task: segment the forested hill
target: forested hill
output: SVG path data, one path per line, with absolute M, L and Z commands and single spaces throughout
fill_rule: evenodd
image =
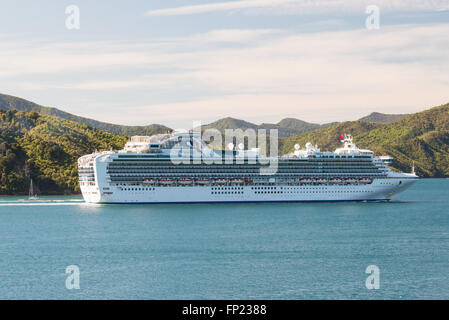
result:
M 126 142 L 127 137 L 98 129 L 88 125 L 33 111 L 0 110 L 0 194 L 27 194 L 31 177 L 42 194 L 78 193 L 77 160 L 80 156 L 99 150 L 121 149 Z M 345 133 L 352 134 L 355 142 L 359 147 L 373 150 L 376 155 L 389 155 L 395 158 L 394 167 L 402 171 L 410 171 L 414 160 L 417 173 L 423 177 L 449 177 L 449 104 L 440 106 L 411 115 L 393 123 L 385 123 L 358 121 L 348 121 L 285 138 L 280 138 L 280 155 L 293 151 L 294 144 L 299 143 L 302 147 L 307 142 L 317 143 L 324 150 L 332 150 L 341 145 L 338 136 Z
M 34 111 L 28 112 L 11 110 L 7 111 L 0 110 L 0 194 L 27 194 L 31 177 L 40 192 L 45 194 L 78 193 L 79 189 L 77 174 L 77 159 L 82 155 L 98 150 L 121 149 L 127 139 L 122 136 L 115 135 L 86 125 L 52 116 L 40 114 Z
M 295 143 L 299 143 L 302 147 L 307 142 L 317 143 L 322 150 L 332 150 L 341 145 L 338 136 L 345 133 L 352 134 L 358 147 L 373 150 L 376 155 L 386 154 L 395 157 L 393 166 L 397 169 L 410 172 L 414 160 L 418 175 L 425 177 L 449 177 L 449 103 L 428 110 L 410 115 L 396 122 L 387 124 L 359 121 L 350 121 L 337 124 L 328 128 L 316 130 L 290 137 L 281 140 L 280 153 L 292 152 Z
M 203 129 L 216 129 L 224 133 L 225 129 L 240 129 L 244 130 L 248 129 L 252 129 L 256 130 L 263 129 L 267 130 L 268 135 L 270 129 L 278 129 L 278 137 L 286 137 L 309 131 L 330 126 L 336 123 L 319 124 L 309 123 L 298 119 L 292 118 L 285 118 L 277 123 L 263 123 L 259 125 L 246 121 L 229 117 L 223 118 L 204 126 L 203 125 Z
M 373 112 L 367 116 L 360 118 L 359 121 L 370 122 L 391 123 L 401 120 L 410 115 L 411 114 L 386 114 L 375 112 Z
M 86 124 L 92 127 L 115 134 L 128 136 L 137 135 L 152 135 L 158 133 L 164 133 L 171 129 L 163 125 L 158 124 L 154 124 L 143 126 L 134 126 L 118 125 L 99 121 L 74 115 L 55 108 L 42 106 L 30 101 L 20 98 L 4 94 L 0 94 L 0 110 L 15 110 L 28 112 L 33 111 L 47 115 L 51 115 L 83 124 Z

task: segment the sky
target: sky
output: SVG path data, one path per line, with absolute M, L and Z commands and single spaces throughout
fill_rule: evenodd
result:
M 267 122 L 275 123 L 287 116 L 317 123 L 358 119 L 374 111 L 388 113 L 412 113 L 449 102 L 449 0 L 232 0 L 228 1 L 190 0 L 140 1 L 72 0 L 8 1 L 0 0 L 0 92 L 24 98 L 45 106 L 55 107 L 74 114 L 116 124 L 139 125 L 158 123 L 174 128 L 191 128 L 193 120 L 207 123 L 229 116 L 257 123 Z M 73 11 L 65 11 L 73 4 L 79 9 L 79 28 L 73 28 Z

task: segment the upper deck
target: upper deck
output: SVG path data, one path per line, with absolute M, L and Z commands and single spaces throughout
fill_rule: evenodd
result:
M 342 141 L 344 144 L 342 148 L 338 148 L 333 152 L 322 152 L 317 145 L 313 146 L 310 142 L 306 144 L 304 149 L 300 149 L 300 145 L 295 145 L 295 150 L 291 153 L 279 157 L 276 155 L 269 157 L 264 155 L 269 152 L 260 153 L 260 148 L 252 148 L 249 150 L 244 150 L 243 144 L 239 144 L 237 149 L 231 142 L 228 146 L 229 150 L 217 150 L 210 148 L 201 138 L 200 133 L 184 132 L 177 132 L 170 134 L 159 134 L 152 136 L 133 136 L 126 144 L 123 150 L 118 151 L 121 158 L 127 158 L 120 154 L 133 154 L 133 158 L 165 158 L 168 156 L 172 157 L 207 158 L 233 158 L 256 159 L 266 158 L 271 159 L 276 158 L 280 161 L 287 158 L 311 159 L 317 158 L 322 159 L 369 159 L 373 158 L 373 152 L 369 150 L 357 148 L 350 135 L 346 135 Z

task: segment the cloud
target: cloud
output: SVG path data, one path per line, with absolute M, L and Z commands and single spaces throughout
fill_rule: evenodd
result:
M 146 87 L 150 86 L 153 82 L 146 80 L 118 80 L 108 81 L 86 81 L 75 83 L 66 83 L 68 84 L 60 83 L 43 83 L 23 82 L 18 85 L 21 87 L 27 89 L 33 90 L 54 89 L 74 89 L 94 91 L 97 90 L 108 90 L 121 89 L 141 87 Z
M 185 6 L 178 7 L 174 8 L 151 10 L 146 13 L 147 16 L 159 16 L 182 15 L 189 15 L 194 14 L 211 12 L 218 11 L 225 11 L 239 9 L 255 8 L 266 7 L 278 6 L 296 2 L 296 0 L 242 0 L 240 1 L 235 1 L 212 3 L 199 5 Z
M 181 38 L 154 39 L 146 42 L 99 42 L 50 44 L 38 42 L 34 43 L 0 42 L 0 86 L 10 93 L 19 95 L 20 91 L 43 97 L 48 100 L 36 100 L 46 105 L 63 106 L 72 105 L 73 110 L 66 110 L 105 121 L 131 124 L 162 123 L 175 127 L 188 126 L 192 120 L 210 121 L 222 116 L 233 116 L 256 121 L 277 121 L 283 117 L 295 117 L 314 122 L 325 122 L 360 117 L 372 111 L 406 113 L 447 102 L 449 89 L 449 24 L 407 25 L 382 27 L 378 30 L 349 30 L 302 34 L 275 30 L 217 30 Z M 96 104 L 96 108 L 89 108 L 90 103 Z
M 443 11 L 448 9 L 448 0 L 434 0 L 430 1 L 422 0 L 376 0 L 373 4 L 373 0 L 241 0 L 239 1 L 231 1 L 193 5 L 151 10 L 147 11 L 145 15 L 150 16 L 171 16 L 201 14 L 203 13 L 240 10 L 246 12 L 250 11 L 258 13 L 275 14 L 298 14 L 317 13 L 341 11 L 357 11 L 364 12 L 366 6 L 374 4 L 387 11 L 401 11 L 428 10 Z
M 141 52 L 94 52 L 84 53 L 80 50 L 67 51 L 52 47 L 43 46 L 38 49 L 40 51 L 32 54 L 26 50 L 27 46 L 20 48 L 16 47 L 12 50 L 6 47 L 0 54 L 0 77 L 15 76 L 23 74 L 40 73 L 50 73 L 74 71 L 75 72 L 82 69 L 91 68 L 121 67 L 149 63 L 145 54 Z
M 267 37 L 281 34 L 282 30 L 268 29 L 223 29 L 177 38 L 152 39 L 148 41 L 137 42 L 115 41 L 69 42 L 54 43 L 43 41 L 21 41 L 13 40 L 0 42 L 0 77 L 18 76 L 26 74 L 42 74 L 72 72 L 78 72 L 84 70 L 99 70 L 129 68 L 144 66 L 148 68 L 156 68 L 160 65 L 166 65 L 191 54 L 191 52 L 209 50 L 224 43 L 243 43 L 248 46 Z
M 189 71 L 184 73 L 179 88 L 188 83 L 201 87 L 206 93 L 203 97 L 176 102 L 156 103 L 133 109 L 128 114 L 129 123 L 139 114 L 146 114 L 156 121 L 177 125 L 199 119 L 210 121 L 220 117 L 231 116 L 258 121 L 274 121 L 287 116 L 291 116 L 315 122 L 324 122 L 358 118 L 372 111 L 407 113 L 449 101 L 449 58 L 447 54 L 449 47 L 448 38 L 449 24 L 442 25 L 389 27 L 374 33 L 366 30 L 330 32 L 302 35 L 282 35 L 274 41 L 247 48 L 225 48 L 182 56 L 184 60 L 176 62 L 189 66 Z M 208 95 L 209 90 L 222 92 L 217 95 Z
M 374 111 L 389 113 L 407 113 L 416 112 L 449 101 L 447 94 L 447 88 L 439 87 L 432 91 L 439 94 L 434 97 L 423 96 L 415 85 L 407 85 L 396 94 L 385 95 L 388 91 L 384 91 L 380 95 L 378 90 L 352 93 L 347 91 L 333 94 L 327 94 L 321 100 L 314 95 L 290 94 L 245 94 L 227 95 L 175 103 L 151 104 L 144 106 L 132 106 L 122 107 L 120 111 L 111 111 L 108 115 L 108 121 L 117 123 L 132 124 L 147 124 L 151 122 L 161 123 L 173 127 L 182 127 L 189 130 L 195 120 L 204 123 L 209 123 L 218 119 L 231 116 L 256 123 L 273 123 L 287 117 L 292 117 L 315 123 L 325 123 L 334 121 L 355 120 Z M 104 114 L 92 114 L 93 118 L 104 117 Z M 407 93 L 409 98 L 403 99 Z
M 268 29 L 224 29 L 220 30 L 214 30 L 204 33 L 196 35 L 189 37 L 189 41 L 199 41 L 211 43 L 214 42 L 233 42 L 237 43 L 242 42 L 248 43 L 250 41 L 254 41 L 260 39 L 265 39 L 267 36 L 278 35 L 283 32 L 282 30 Z

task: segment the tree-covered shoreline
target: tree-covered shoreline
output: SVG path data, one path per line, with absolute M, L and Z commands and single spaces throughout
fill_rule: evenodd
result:
M 77 159 L 81 156 L 97 150 L 99 151 L 122 148 L 127 139 L 123 136 L 116 135 L 82 124 L 52 116 L 40 114 L 34 111 L 26 112 L 12 110 L 4 111 L 0 110 L 0 194 L 7 195 L 19 195 L 28 194 L 29 186 L 32 178 L 41 194 L 79 194 L 79 189 L 77 169 Z

